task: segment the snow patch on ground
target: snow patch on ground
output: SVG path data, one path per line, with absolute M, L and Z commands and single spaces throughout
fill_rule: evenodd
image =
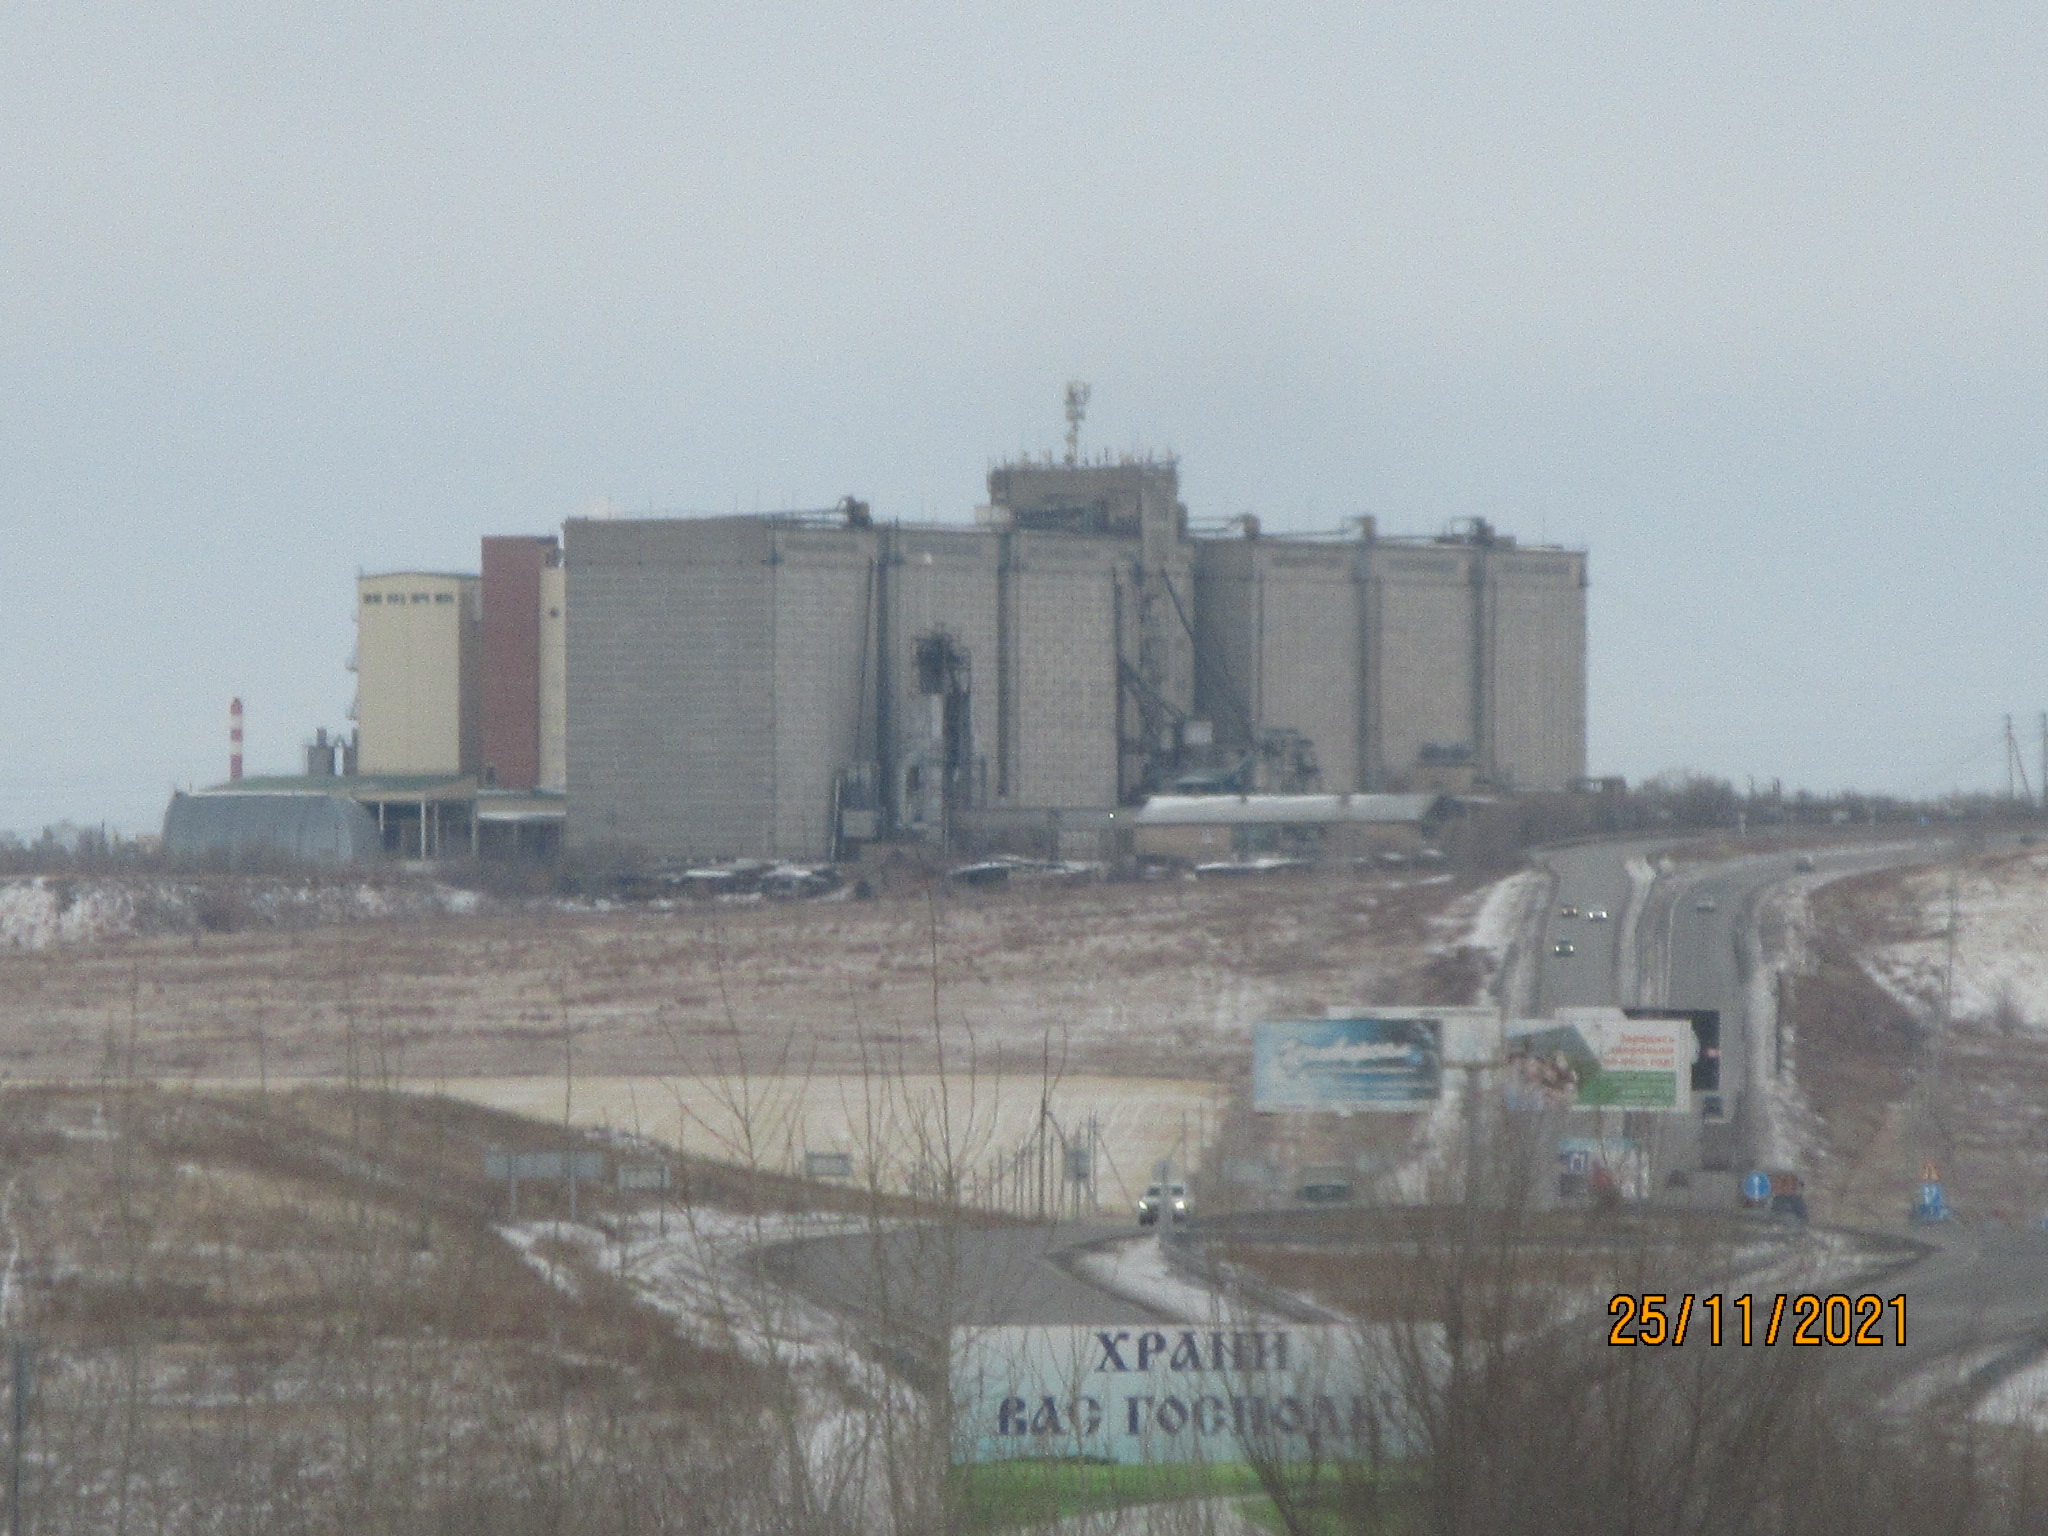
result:
M 2028 1428 L 2037 1432 L 2048 1431 L 2048 1356 L 2022 1368 L 1984 1396 L 1974 1411 L 1974 1417 L 1982 1422 Z
M 1462 897 L 1435 920 L 1443 929 L 1463 932 L 1440 948 L 1478 948 L 1498 957 L 1504 956 L 1523 931 L 1528 905 L 1545 887 L 1546 877 L 1538 871 L 1524 870 Z
M 1797 1031 L 1791 1019 L 1780 1019 L 1778 1005 L 1780 975 L 1807 970 L 1812 919 L 1809 897 L 1818 886 L 1840 877 L 1838 872 L 1798 877 L 1768 889 L 1760 898 L 1752 921 L 1739 934 L 1747 971 L 1747 1093 L 1762 1110 L 1758 1152 L 1765 1167 L 1814 1167 L 1824 1141 L 1821 1125 L 1798 1081 Z
M 1949 1007 L 1951 1017 L 2048 1038 L 2048 854 L 2033 854 L 1984 866 L 1930 866 L 1901 874 L 1895 888 L 1899 906 L 1890 918 L 1914 936 L 1871 948 L 1865 961 L 1869 975 L 1923 1021 L 1932 1024 L 1941 1019 L 1953 882 L 1956 937 Z
M 1646 856 L 1631 853 L 1624 860 L 1624 870 L 1629 883 L 1629 891 L 1618 937 L 1616 989 L 1618 999 L 1626 1005 L 1641 1003 L 1641 981 L 1638 959 L 1640 921 L 1651 891 L 1658 877 L 1658 870 Z
M 483 909 L 483 899 L 477 892 L 436 885 L 225 877 L 210 879 L 134 878 L 83 878 L 39 876 L 0 880 L 0 946 L 37 951 L 57 946 L 154 935 L 449 914 L 472 915 Z
M 1223 1294 L 1188 1279 L 1175 1270 L 1157 1233 L 1104 1244 L 1078 1256 L 1075 1266 L 1091 1284 L 1187 1324 L 1205 1324 L 1244 1316 L 1244 1310 Z
M 864 1218 L 806 1213 L 748 1214 L 701 1206 L 623 1218 L 611 1232 L 561 1221 L 499 1226 L 498 1230 L 544 1278 L 571 1296 L 580 1294 L 583 1278 L 545 1249 L 565 1245 L 591 1270 L 617 1277 L 640 1298 L 669 1317 L 680 1334 L 714 1348 L 730 1349 L 759 1365 L 785 1373 L 794 1391 L 795 1438 L 814 1490 L 813 1506 L 864 1509 L 860 1528 L 887 1529 L 886 1446 L 878 1440 L 878 1424 L 910 1424 L 922 1410 L 915 1394 L 868 1359 L 851 1324 L 772 1283 L 754 1269 L 750 1256 L 765 1244 L 875 1229 Z

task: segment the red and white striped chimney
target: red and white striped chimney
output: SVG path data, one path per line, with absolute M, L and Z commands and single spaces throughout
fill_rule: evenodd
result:
M 231 700 L 230 715 L 230 766 L 229 777 L 231 782 L 242 780 L 243 772 L 244 714 L 242 701 L 238 696 Z

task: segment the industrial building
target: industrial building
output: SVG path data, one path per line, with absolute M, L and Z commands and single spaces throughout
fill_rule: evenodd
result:
M 376 859 L 382 848 L 377 823 L 369 811 L 349 798 L 306 792 L 270 793 L 247 780 L 244 786 L 222 791 L 174 795 L 165 817 L 162 850 L 174 863 L 212 865 L 234 870 L 261 870 L 275 863 L 350 864 Z
M 475 575 L 394 571 L 358 579 L 356 670 L 357 767 L 364 774 L 461 774 L 475 772 L 480 756 L 481 583 Z
M 166 817 L 166 847 L 179 857 L 244 863 L 278 856 L 351 863 L 374 857 L 547 856 L 559 849 L 565 802 L 566 595 L 556 537 L 512 536 L 483 540 L 481 574 L 398 571 L 361 576 L 356 584 L 353 733 L 317 732 L 305 748 L 304 773 L 243 778 L 236 757 L 227 783 L 176 798 Z
M 576 519 L 566 524 L 568 837 L 575 846 L 630 848 L 655 857 L 836 857 L 873 838 L 928 837 L 960 848 L 1024 847 L 1093 857 L 1117 847 L 1117 811 L 1158 792 L 1362 792 L 1566 788 L 1585 774 L 1585 553 L 1527 547 L 1475 520 L 1429 538 L 1387 538 L 1365 519 L 1340 538 L 1271 537 L 1248 518 L 1210 532 L 1192 532 L 1173 460 L 1001 464 L 973 526 L 881 525 L 852 498 L 831 512 L 697 518 Z
M 490 536 L 481 541 L 480 691 L 481 735 L 478 768 L 485 786 L 510 790 L 541 790 L 558 794 L 566 790 L 566 591 L 558 538 L 552 536 Z
M 1365 846 L 1392 835 L 1390 801 L 1348 797 L 1567 789 L 1585 774 L 1586 554 L 1519 543 L 1476 519 L 1427 537 L 1388 537 L 1367 517 L 1327 536 L 1270 536 L 1250 516 L 1203 526 L 1190 521 L 1174 459 L 1079 460 L 1072 400 L 1068 457 L 997 464 L 972 524 L 884 524 L 852 497 L 828 511 L 705 517 L 577 518 L 554 535 L 486 537 L 478 574 L 394 571 L 358 579 L 355 732 L 311 743 L 304 775 L 261 780 L 261 791 L 354 800 L 374 820 L 383 851 L 404 857 L 549 855 L 561 846 L 662 860 L 847 857 L 873 841 L 922 840 L 965 853 L 1006 850 L 1060 857 L 1118 857 L 1135 847 L 1136 807 L 1157 796 L 1327 796 L 1340 808 L 1295 827 L 1283 817 L 1194 818 L 1147 832 L 1152 842 L 1238 848 L 1249 840 Z M 233 812 L 208 809 L 205 836 L 217 840 Z M 252 837 L 277 835 L 251 801 Z

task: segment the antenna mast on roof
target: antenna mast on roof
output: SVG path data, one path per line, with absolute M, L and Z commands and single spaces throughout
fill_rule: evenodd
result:
M 1091 386 L 1086 382 L 1075 380 L 1066 385 L 1065 414 L 1068 425 L 1065 441 L 1065 464 L 1070 467 L 1077 464 L 1080 429 L 1085 416 L 1091 393 Z

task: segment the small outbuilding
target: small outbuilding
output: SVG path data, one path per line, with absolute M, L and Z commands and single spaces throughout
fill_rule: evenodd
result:
M 1425 846 L 1455 807 L 1446 797 L 1430 794 L 1357 794 L 1154 795 L 1131 815 L 1133 852 L 1141 859 L 1184 861 L 1193 864 L 1267 856 L 1350 859 L 1391 852 L 1412 854 Z
M 329 793 L 228 792 L 175 793 L 164 818 L 163 850 L 170 860 L 245 869 L 280 863 L 355 864 L 383 858 L 383 841 L 376 818 L 354 800 Z

